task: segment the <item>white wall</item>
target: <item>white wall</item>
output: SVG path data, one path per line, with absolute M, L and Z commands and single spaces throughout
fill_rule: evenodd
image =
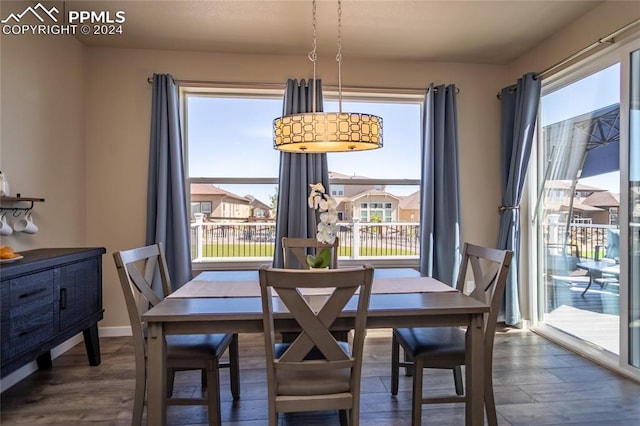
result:
M 85 136 L 86 48 L 71 36 L 57 36 L 2 35 L 0 39 L 1 106 L 0 125 L 0 167 L 9 179 L 12 195 L 19 193 L 25 197 L 45 198 L 45 203 L 36 203 L 33 212 L 34 221 L 40 230 L 34 235 L 17 233 L 2 239 L 2 244 L 11 246 L 17 251 L 45 247 L 83 246 L 87 244 L 86 235 L 87 230 L 86 175 L 87 165 Z M 1 3 L 0 15 L 5 16 L 11 11 L 23 11 L 24 3 Z

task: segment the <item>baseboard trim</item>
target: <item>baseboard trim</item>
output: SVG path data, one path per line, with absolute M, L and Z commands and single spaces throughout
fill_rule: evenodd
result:
M 99 337 L 117 337 L 132 336 L 132 331 L 130 326 L 117 326 L 113 327 L 99 327 Z

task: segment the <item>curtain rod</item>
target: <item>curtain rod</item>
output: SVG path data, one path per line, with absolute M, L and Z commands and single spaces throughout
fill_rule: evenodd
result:
M 175 82 L 180 85 L 191 86 L 227 86 L 235 88 L 284 89 L 286 85 L 285 83 L 261 82 L 239 82 L 217 81 L 189 80 L 177 80 L 176 78 Z M 342 86 L 343 91 L 362 91 L 373 90 L 395 94 L 409 94 L 422 95 L 430 89 L 417 88 L 395 87 L 344 86 Z M 338 86 L 332 85 L 323 85 L 324 89 L 334 90 L 338 90 Z M 153 77 L 147 77 L 147 83 L 153 83 Z M 456 87 L 456 93 L 460 93 L 460 88 Z M 434 89 L 437 93 L 437 88 Z
M 538 73 L 539 76 L 542 76 L 566 64 L 576 58 L 582 55 L 603 44 L 608 43 L 615 43 L 614 38 L 620 34 L 626 31 L 632 27 L 640 23 L 640 18 L 635 20 L 604 37 L 599 39 L 595 42 L 588 46 L 578 51 L 556 63 L 544 70 Z
M 606 36 L 599 39 L 595 42 L 566 57 L 542 71 L 538 72 L 537 75 L 541 77 L 557 69 L 588 52 L 606 43 L 615 43 L 615 37 L 631 28 L 632 27 L 640 23 L 640 18 L 631 22 Z M 508 87 L 511 90 L 515 90 L 516 84 Z M 499 92 L 496 98 L 501 99 L 500 92 Z

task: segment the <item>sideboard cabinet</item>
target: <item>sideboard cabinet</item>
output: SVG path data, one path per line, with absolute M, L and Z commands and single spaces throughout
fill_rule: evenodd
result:
M 43 369 L 52 367 L 50 350 L 82 331 L 90 366 L 101 364 L 97 324 L 103 317 L 102 296 L 102 255 L 107 251 L 103 248 L 47 248 L 20 252 L 24 258 L 14 262 L 0 264 L 1 298 L 0 305 L 1 327 L 0 333 L 1 339 L 1 377 L 5 376 L 31 361 L 36 360 L 39 368 Z

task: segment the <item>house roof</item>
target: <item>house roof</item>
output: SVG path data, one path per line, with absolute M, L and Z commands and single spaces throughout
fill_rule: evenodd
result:
M 360 199 L 364 197 L 383 196 L 391 198 L 398 200 L 400 200 L 400 198 L 399 197 L 387 192 L 373 189 L 374 190 L 370 190 L 359 193 L 351 197 L 350 200 L 353 201 Z
M 602 192 L 595 192 L 581 201 L 582 204 L 598 207 L 618 207 L 620 203 L 619 200 L 619 194 L 614 194 L 608 191 L 604 191 Z
M 545 187 L 548 189 L 564 189 L 569 190 L 571 189 L 572 181 L 570 180 L 550 180 L 546 182 Z M 576 191 L 593 192 L 607 191 L 605 189 L 577 183 L 576 187 Z
M 604 210 L 601 208 L 588 205 L 581 203 L 577 202 L 573 204 L 573 211 L 590 212 L 599 212 Z M 569 211 L 569 206 L 567 204 L 563 203 L 561 205 L 561 210 L 565 211 Z
M 357 175 L 346 175 L 341 173 L 329 171 L 329 178 L 332 179 L 369 179 L 369 177 Z
M 191 185 L 190 190 L 191 194 L 204 195 L 216 195 L 225 197 L 232 198 L 248 203 L 251 201 L 246 198 L 214 186 L 209 184 L 200 184 L 196 183 Z
M 409 195 L 400 197 L 399 208 L 406 210 L 419 210 L 420 206 L 420 192 L 419 190 Z

